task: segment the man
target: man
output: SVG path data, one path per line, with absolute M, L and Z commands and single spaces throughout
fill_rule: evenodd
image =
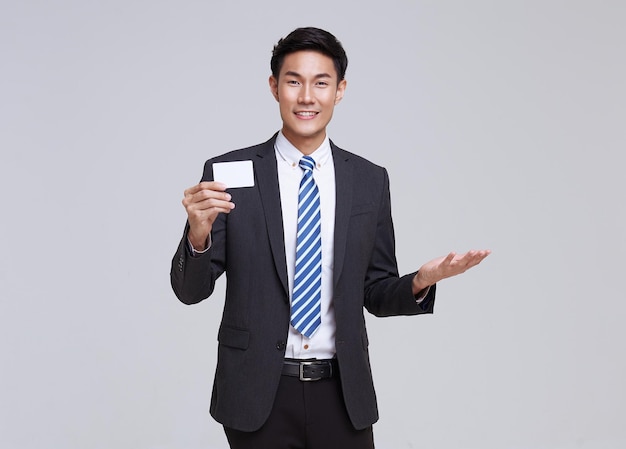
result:
M 372 424 L 379 418 L 371 375 L 363 308 L 378 316 L 433 313 L 436 281 L 459 274 L 481 262 L 490 251 L 473 251 L 459 255 L 452 253 L 424 264 L 418 271 L 402 277 L 398 275 L 390 207 L 389 183 L 386 170 L 337 147 L 326 136 L 326 128 L 345 92 L 347 59 L 344 49 L 332 34 L 316 28 L 297 29 L 276 44 L 271 61 L 270 90 L 278 103 L 283 124 L 281 131 L 265 143 L 225 154 L 206 161 L 202 182 L 186 190 L 183 201 L 189 220 L 172 264 L 171 282 L 178 299 L 187 304 L 197 303 L 212 294 L 216 278 L 227 273 L 226 301 L 218 336 L 218 360 L 210 409 L 213 417 L 223 425 L 231 448 L 373 448 Z M 213 176 L 223 162 L 253 161 L 253 187 L 229 188 Z

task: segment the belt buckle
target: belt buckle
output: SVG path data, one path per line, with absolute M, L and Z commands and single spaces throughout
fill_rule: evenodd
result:
M 323 364 L 318 361 L 300 361 L 299 368 L 299 380 L 302 381 L 306 382 L 311 381 L 317 381 L 323 378 L 320 375 L 316 377 L 304 377 L 304 367 L 306 366 L 317 365 L 321 365 Z M 330 375 L 332 376 L 332 364 L 329 364 Z

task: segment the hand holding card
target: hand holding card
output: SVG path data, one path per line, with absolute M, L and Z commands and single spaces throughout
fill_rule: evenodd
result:
M 213 176 L 215 181 L 220 182 L 226 185 L 228 189 L 254 186 L 254 177 L 253 164 L 251 160 L 246 160 L 242 161 L 213 163 Z

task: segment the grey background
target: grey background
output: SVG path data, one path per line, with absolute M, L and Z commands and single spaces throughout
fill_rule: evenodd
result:
M 441 283 L 435 315 L 415 318 L 368 319 L 372 359 L 381 412 L 374 434 L 379 448 L 626 448 L 626 375 L 623 278 L 626 222 L 623 152 L 626 147 L 625 1 L 405 1 L 367 2 L 35 1 L 0 1 L 0 191 L 2 206 L 0 249 L 0 448 L 57 448 L 226 448 L 222 430 L 207 414 L 216 350 L 216 330 L 223 303 L 223 282 L 212 299 L 191 308 L 178 303 L 169 287 L 169 263 L 183 229 L 182 191 L 198 181 L 205 158 L 264 140 L 280 127 L 278 108 L 267 87 L 270 52 L 274 43 L 298 25 L 328 28 L 344 43 L 350 59 L 347 93 L 328 132 L 337 144 L 389 168 L 401 272 L 449 251 L 488 247 L 494 252 L 477 270 Z

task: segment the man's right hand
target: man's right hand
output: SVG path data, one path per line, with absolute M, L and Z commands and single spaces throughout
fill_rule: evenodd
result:
M 202 182 L 185 190 L 182 203 L 186 210 L 188 216 L 189 228 L 188 237 L 190 242 L 194 249 L 201 251 L 205 249 L 207 244 L 207 240 L 212 229 L 212 226 L 219 213 L 229 213 L 236 205 L 230 201 L 232 196 L 225 192 L 227 186 L 218 182 Z

